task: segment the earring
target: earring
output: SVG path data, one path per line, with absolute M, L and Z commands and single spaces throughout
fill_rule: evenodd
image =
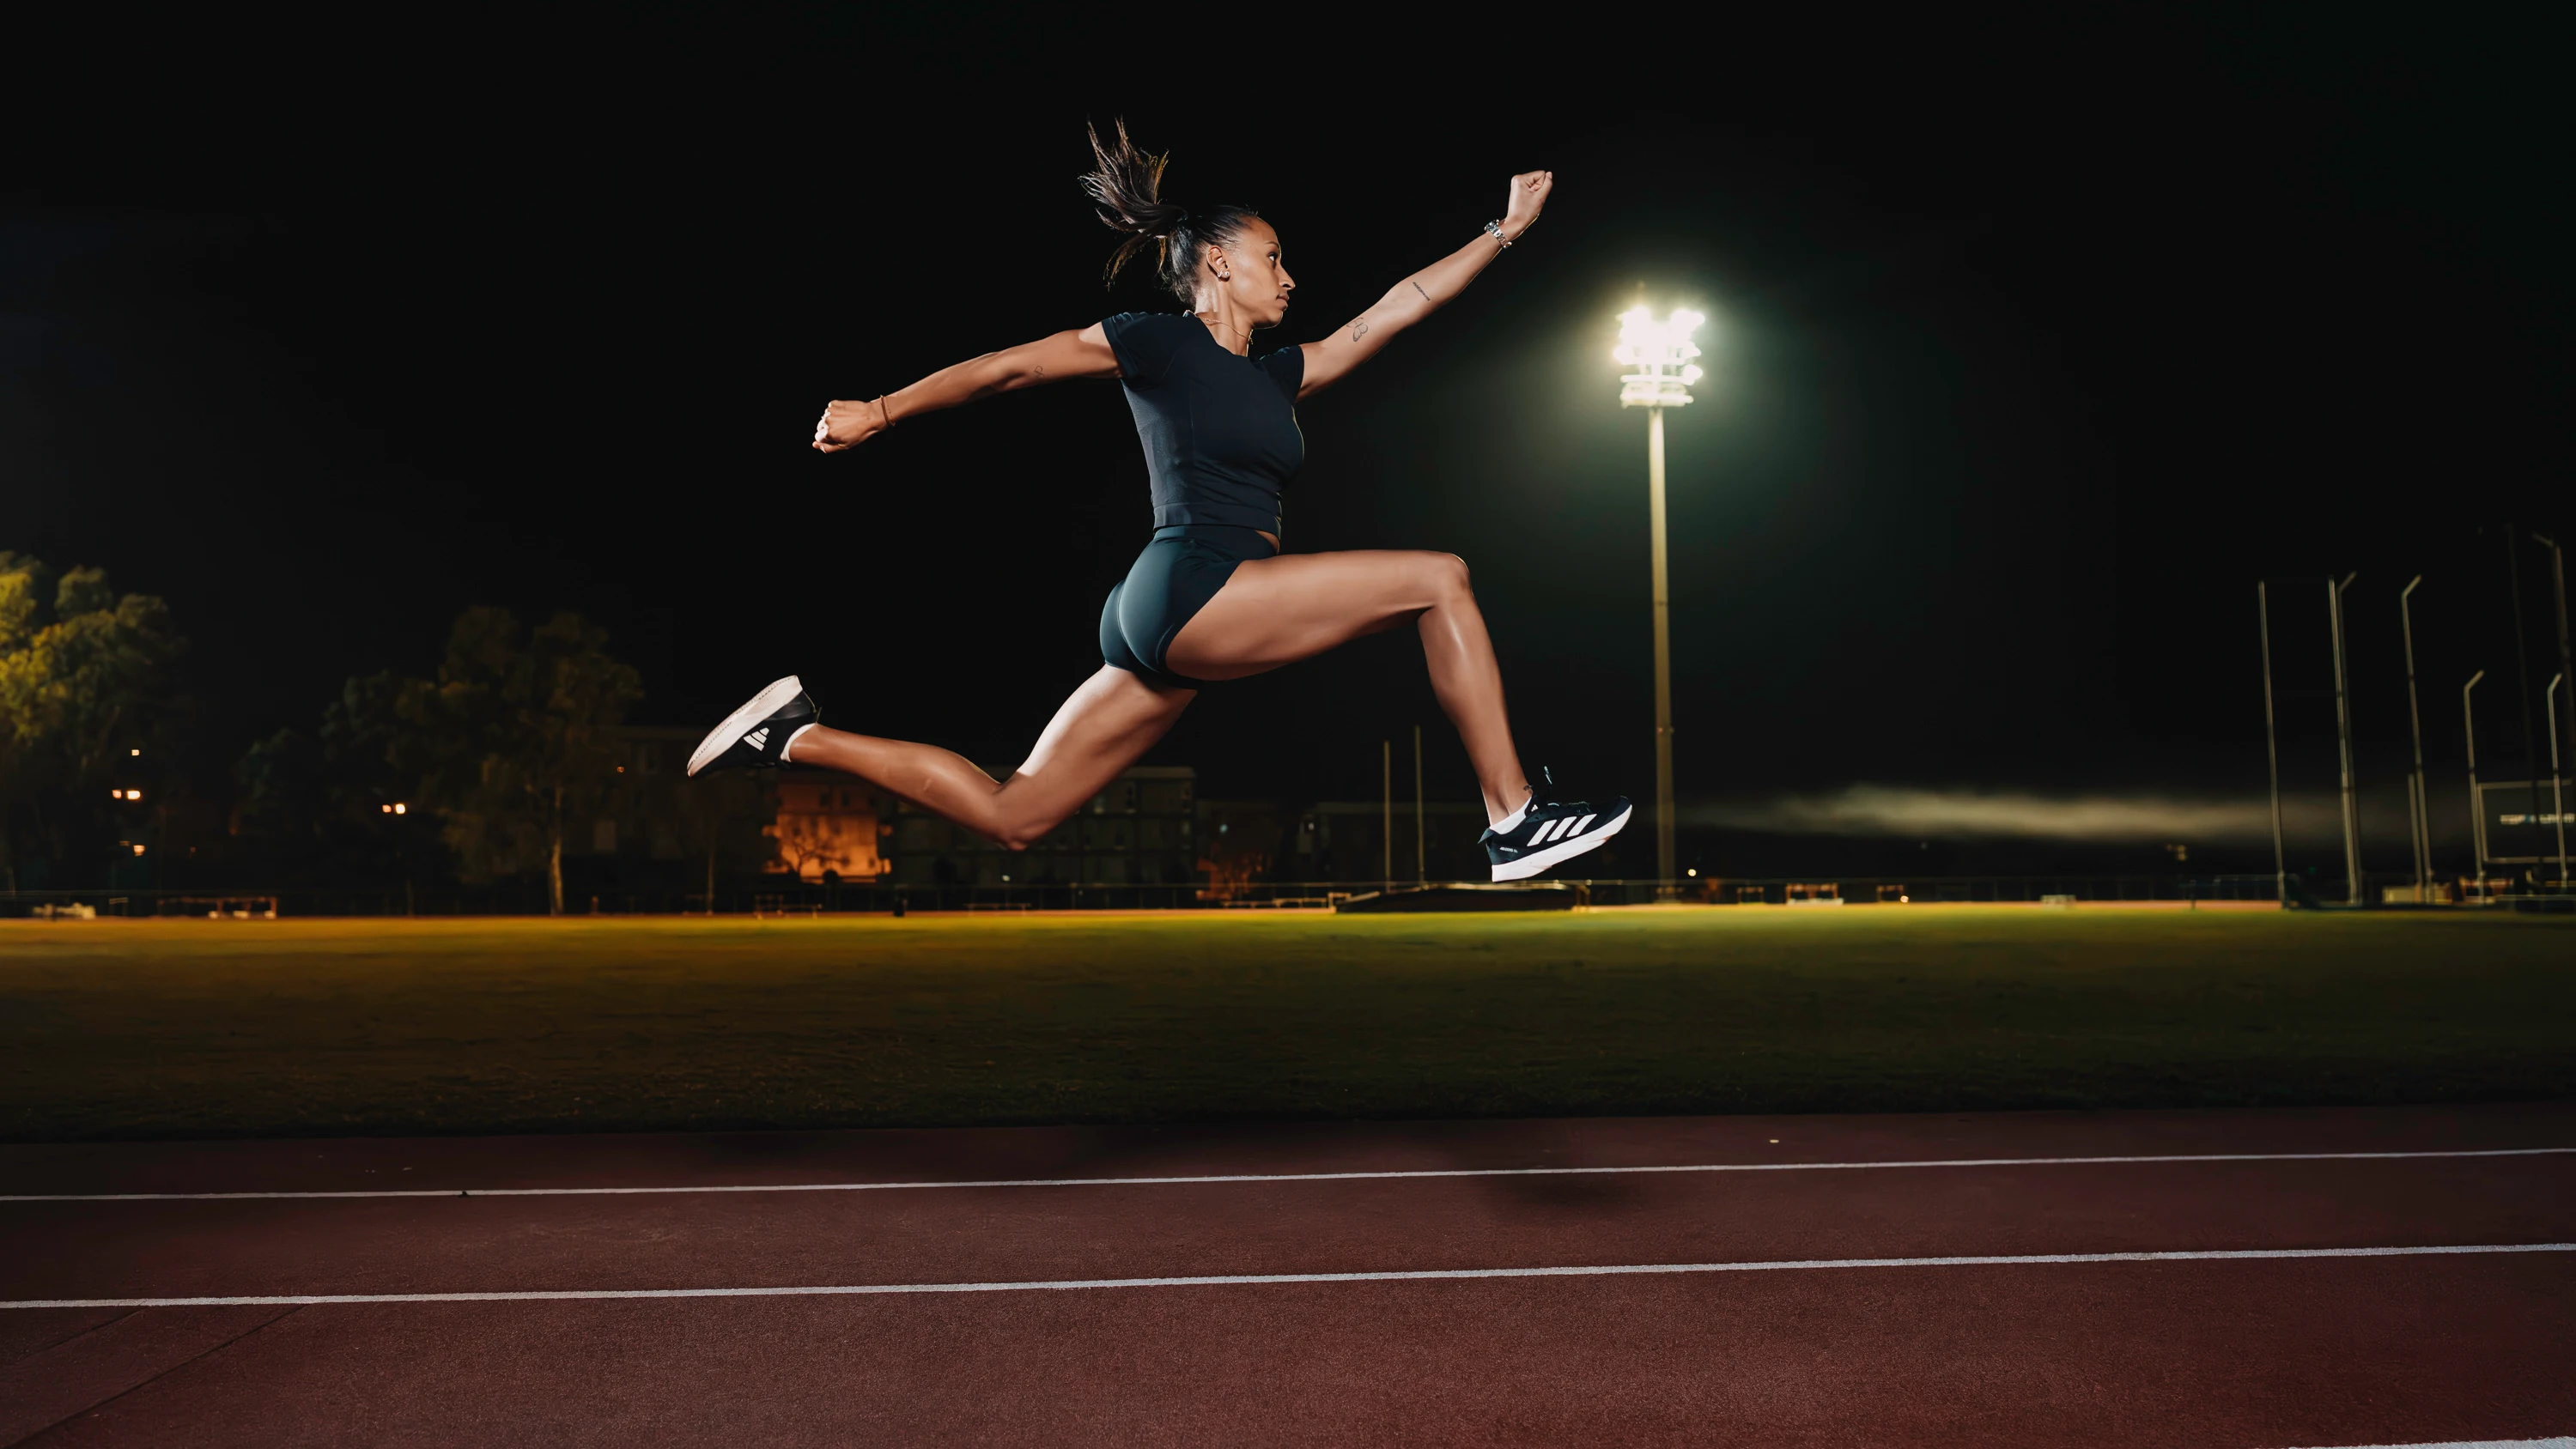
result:
M 1230 273 L 1220 272 L 1219 276 L 1221 281 L 1225 281 L 1230 280 Z

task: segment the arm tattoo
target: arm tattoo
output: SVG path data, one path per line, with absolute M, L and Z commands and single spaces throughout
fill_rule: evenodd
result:
M 1426 303 L 1431 302 L 1426 292 L 1418 281 L 1409 279 L 1410 283 Z
M 1366 318 L 1354 320 L 1350 327 L 1351 340 L 1356 343 L 1362 339 L 1371 330 L 1370 325 Z

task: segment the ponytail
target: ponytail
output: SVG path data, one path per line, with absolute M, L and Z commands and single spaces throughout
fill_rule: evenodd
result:
M 1186 303 L 1195 300 L 1197 253 L 1208 244 L 1230 244 L 1257 212 L 1226 205 L 1196 214 L 1160 198 L 1160 182 L 1169 156 L 1150 154 L 1132 143 L 1122 119 L 1115 122 L 1115 142 L 1105 147 L 1094 128 L 1085 124 L 1097 167 L 1079 179 L 1103 224 L 1125 235 L 1106 266 L 1104 282 L 1113 283 L 1129 262 L 1150 249 L 1155 251 L 1159 279 Z

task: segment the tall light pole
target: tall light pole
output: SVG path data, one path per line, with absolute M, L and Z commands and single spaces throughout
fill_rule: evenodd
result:
M 1695 311 L 1676 309 L 1660 322 L 1641 304 L 1620 315 L 1620 343 L 1613 360 L 1634 370 L 1622 377 L 1621 406 L 1647 408 L 1653 641 L 1655 674 L 1656 817 L 1658 894 L 1671 890 L 1677 877 L 1676 866 L 1668 607 L 1667 527 L 1663 409 L 1691 403 L 1688 387 L 1703 375 L 1691 360 L 1702 354 L 1689 338 L 1706 319 Z
M 2464 727 L 2466 740 L 2468 781 L 2471 792 L 2471 812 L 2473 827 L 2473 847 L 2476 857 L 2476 872 L 2482 892 L 2488 855 L 2485 828 L 2485 812 L 2477 783 L 2473 694 L 2474 687 L 2483 679 L 2485 671 L 2480 669 L 2463 686 Z
M 2561 892 L 2568 890 L 2568 855 L 2566 833 L 2566 815 L 2558 734 L 2556 696 L 2567 675 L 2562 673 L 2551 679 L 2545 698 L 2549 716 L 2551 747 L 2552 814 L 2555 825 L 2559 874 L 2558 886 Z
M 2348 575 L 2339 583 L 2329 580 L 2329 598 L 2334 656 L 2334 672 L 2340 743 L 2341 799 L 2348 887 L 2347 904 L 2355 906 L 2363 905 L 2364 893 L 2359 851 L 2359 836 L 2344 627 L 2343 592 L 2357 579 L 2357 573 Z
M 2576 657 L 2571 656 L 2570 620 L 2563 561 L 2563 548 L 2552 538 L 2533 532 L 2530 537 L 2553 550 L 2553 587 L 2555 598 L 2559 649 L 2562 675 L 2571 680 L 2571 689 L 2576 689 Z M 2576 710 L 2571 710 L 2568 737 L 2572 748 L 2576 748 Z M 2571 697 L 2571 702 L 2576 704 L 2576 697 Z
M 2286 909 L 2286 876 L 2277 752 L 2277 730 L 2269 645 L 2267 583 L 2258 580 L 2258 622 L 2260 631 L 2267 741 L 2267 760 L 2270 789 L 2271 824 L 2276 868 L 2276 900 Z
M 2425 788 L 2420 719 L 2411 631 L 2411 594 L 2423 579 L 2418 574 L 2401 592 L 2401 619 L 2404 642 L 2414 767 L 2409 779 L 2410 832 L 2414 849 L 2416 899 L 2419 904 L 2426 901 L 2430 883 L 2429 808 Z

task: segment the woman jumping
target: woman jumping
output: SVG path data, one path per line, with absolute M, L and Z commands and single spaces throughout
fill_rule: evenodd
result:
M 1091 138 L 1098 169 L 1081 179 L 1107 225 L 1128 235 L 1108 264 L 1111 279 L 1137 254 L 1158 247 L 1161 279 L 1193 310 L 1187 314 L 1132 313 L 956 364 L 874 401 L 832 401 L 815 430 L 813 447 L 836 454 L 914 417 L 1002 392 L 1072 378 L 1121 379 L 1147 456 L 1156 531 L 1100 615 L 1103 667 L 1064 702 L 1021 767 L 1001 783 L 950 750 L 828 729 L 794 675 L 771 684 L 715 728 L 693 752 L 688 772 L 792 763 L 849 772 L 1014 850 L 1025 849 L 1073 813 L 1162 737 L 1206 684 L 1256 675 L 1409 622 L 1419 629 L 1434 691 L 1471 757 L 1490 822 L 1482 839 L 1496 880 L 1522 879 L 1602 845 L 1629 821 L 1629 801 L 1560 801 L 1530 787 L 1514 750 L 1495 653 L 1459 557 L 1426 551 L 1355 551 L 1294 556 L 1279 553 L 1280 492 L 1304 459 L 1293 402 L 1330 385 L 1456 295 L 1537 220 L 1553 185 L 1545 170 L 1512 177 L 1506 214 L 1452 255 L 1411 276 L 1327 339 L 1253 355 L 1253 332 L 1280 324 L 1294 291 L 1274 228 L 1251 210 L 1229 206 L 1191 212 L 1159 198 L 1164 160 L 1136 149 L 1120 123 L 1113 147 Z

